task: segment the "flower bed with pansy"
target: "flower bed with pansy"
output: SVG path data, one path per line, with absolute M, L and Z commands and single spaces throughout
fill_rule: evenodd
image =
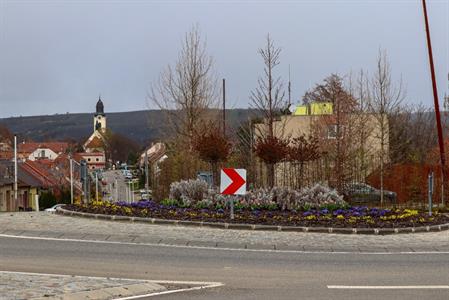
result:
M 449 223 L 449 218 L 447 214 L 435 210 L 430 217 L 427 212 L 410 209 L 387 209 L 371 208 L 363 206 L 357 207 L 349 207 L 336 192 L 324 186 L 317 186 L 299 191 L 294 191 L 286 189 L 259 190 L 253 191 L 242 197 L 226 197 L 207 190 L 207 186 L 200 189 L 190 189 L 188 185 L 180 189 L 173 189 L 170 198 L 159 202 L 153 201 L 140 201 L 135 203 L 99 201 L 94 201 L 88 204 L 74 205 L 69 205 L 64 208 L 85 213 L 138 217 L 190 221 L 257 224 L 266 225 L 315 227 L 350 228 L 392 228 L 417 227 Z M 230 219 L 230 212 L 231 202 L 234 208 L 234 219 Z M 183 192 L 185 187 L 188 193 Z
M 164 204 L 151 201 L 143 201 L 135 203 L 129 203 L 121 202 L 113 203 L 105 201 L 95 201 L 86 205 L 67 205 L 66 209 L 83 212 L 98 214 L 141 217 L 180 220 L 216 222 L 259 224 L 269 225 L 319 227 L 350 228 L 387 228 L 416 227 L 449 223 L 449 216 L 435 211 L 430 218 L 427 212 L 421 212 L 409 209 L 382 209 L 363 207 L 327 208 L 296 211 L 263 208 L 245 208 L 235 207 L 234 220 L 230 220 L 230 212 L 228 208 L 209 209 L 203 208 L 178 207 L 172 203 Z

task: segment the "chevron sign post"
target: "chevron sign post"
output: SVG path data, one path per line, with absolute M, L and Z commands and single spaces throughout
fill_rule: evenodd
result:
M 225 168 L 221 170 L 220 193 L 226 195 L 246 195 L 246 169 L 241 169 Z

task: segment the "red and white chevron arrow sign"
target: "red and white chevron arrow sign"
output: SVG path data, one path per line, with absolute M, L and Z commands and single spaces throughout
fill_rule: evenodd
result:
M 241 169 L 225 168 L 221 170 L 220 193 L 226 195 L 246 195 L 246 169 Z

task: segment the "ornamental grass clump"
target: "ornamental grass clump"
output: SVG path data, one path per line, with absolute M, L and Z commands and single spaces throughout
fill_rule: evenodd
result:
M 348 204 L 343 200 L 343 196 L 339 195 L 337 191 L 323 185 L 317 184 L 310 188 L 306 187 L 299 190 L 293 190 L 293 189 L 277 187 L 272 189 L 274 200 L 282 210 L 301 210 L 324 208 L 332 208 L 332 210 L 339 207 L 344 207 Z
M 195 204 L 203 199 L 207 198 L 209 191 L 208 185 L 205 181 L 201 180 L 182 180 L 178 182 L 173 182 L 170 186 L 170 191 L 169 198 L 172 199 L 177 200 L 181 206 L 188 207 Z

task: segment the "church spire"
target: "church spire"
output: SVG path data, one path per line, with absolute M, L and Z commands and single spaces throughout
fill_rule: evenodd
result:
M 104 107 L 103 103 L 101 99 L 101 95 L 100 94 L 98 101 L 96 105 L 96 115 L 104 115 Z

